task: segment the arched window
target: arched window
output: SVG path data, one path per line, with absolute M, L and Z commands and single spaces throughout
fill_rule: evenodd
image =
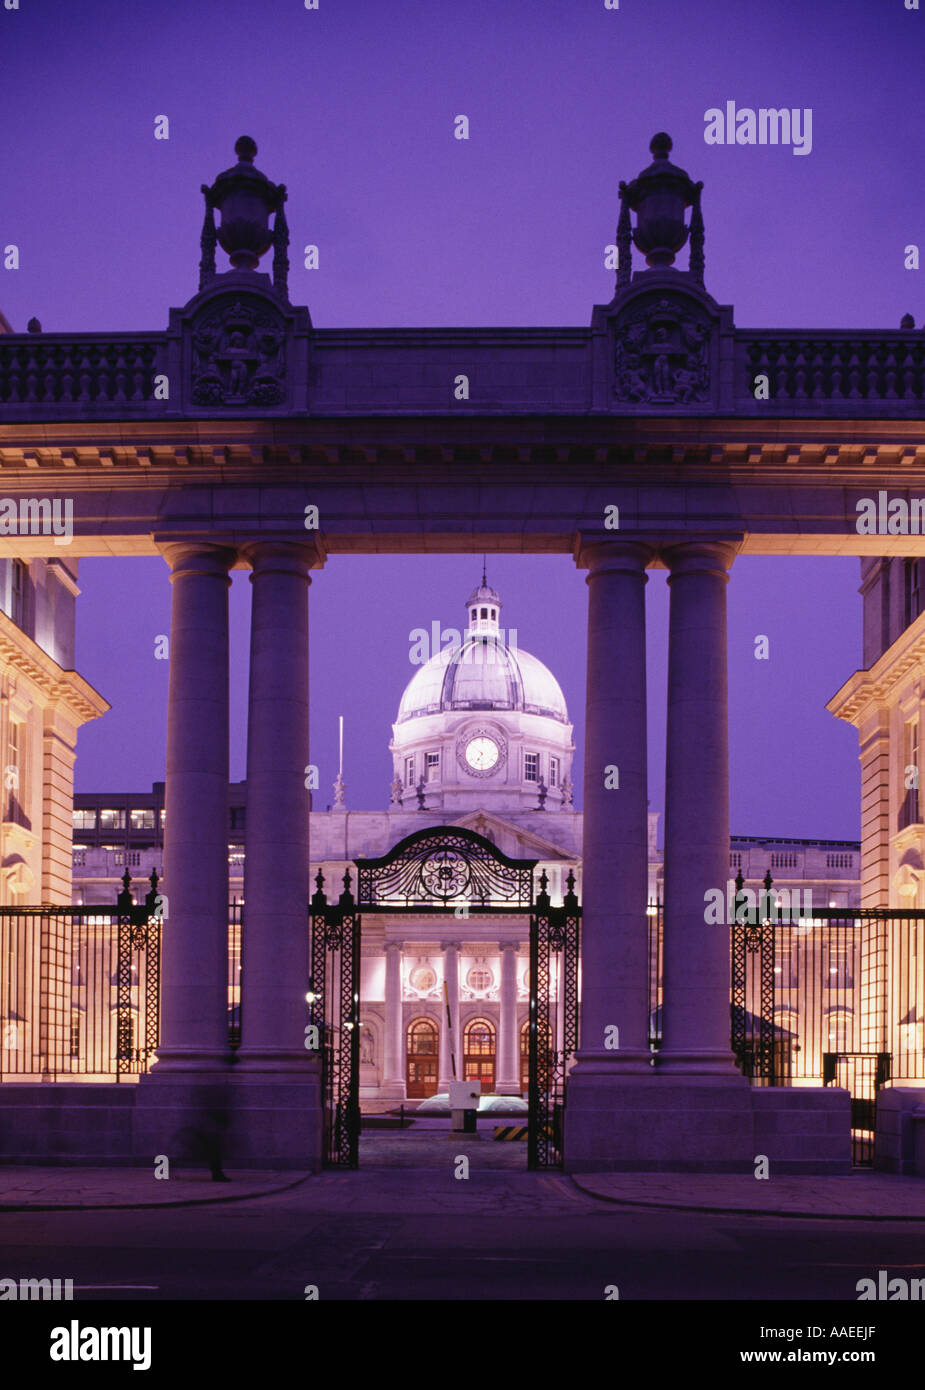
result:
M 484 1095 L 493 1092 L 495 1075 L 495 1029 L 493 1024 L 485 1018 L 475 1018 L 468 1021 L 463 1032 L 463 1080 L 481 1080 L 481 1093 Z
M 427 1018 L 417 1018 L 410 1023 L 407 1030 L 406 1065 L 407 1095 L 409 1099 L 423 1099 L 436 1094 L 438 1087 L 438 1027 L 432 1020 Z

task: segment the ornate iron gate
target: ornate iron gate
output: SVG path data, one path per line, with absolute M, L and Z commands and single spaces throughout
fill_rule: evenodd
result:
M 530 926 L 529 1088 L 528 1168 L 535 1169 L 562 1165 L 562 1131 L 568 1071 L 579 1041 L 578 979 L 580 908 L 574 889 L 574 874 L 570 870 L 562 907 L 551 907 L 545 871 L 540 878 L 540 888 Z
M 876 1103 L 877 1093 L 891 1077 L 891 1054 L 885 1053 L 825 1052 L 823 1056 L 823 1084 L 847 1088 L 851 1097 L 852 1162 L 857 1167 L 872 1167 L 874 1154 Z
M 537 1147 L 537 1135 L 542 1128 L 542 1165 L 559 1162 L 559 1144 L 550 1137 L 563 1105 L 565 1060 L 557 1066 L 553 1053 L 558 1046 L 564 1060 L 577 1047 L 577 924 L 579 911 L 571 873 L 565 908 L 551 908 L 544 874 L 541 878 L 542 892 L 534 898 L 534 873 L 537 861 L 509 858 L 484 836 L 463 826 L 436 827 L 412 833 L 381 858 L 356 861 L 358 872 L 357 910 L 361 912 L 470 919 L 479 913 L 530 917 L 531 981 L 537 980 L 537 960 L 544 961 L 545 980 L 539 1005 L 531 983 L 530 1024 L 530 1095 L 541 1098 L 530 1104 L 530 1151 Z M 550 991 L 550 961 L 563 960 L 562 999 L 567 1026 L 557 1030 L 556 1009 L 559 975 L 554 971 Z M 549 1045 L 538 1051 L 535 1043 L 540 1019 L 547 1021 L 542 1033 Z M 543 1082 L 537 1083 L 537 1066 L 543 1065 Z
M 322 1063 L 322 1092 L 325 1118 L 324 1161 L 328 1167 L 357 1168 L 360 1125 L 359 1092 L 359 1006 L 361 921 L 351 892 L 349 869 L 344 876 L 344 890 L 336 904 L 329 904 L 323 888 L 323 876 L 319 868 L 311 908 L 311 976 L 308 994 L 311 1024 L 317 1027 Z

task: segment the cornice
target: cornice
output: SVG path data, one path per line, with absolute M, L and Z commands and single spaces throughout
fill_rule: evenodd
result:
M 67 706 L 81 723 L 104 714 L 112 707 L 86 680 L 75 671 L 63 668 L 5 614 L 0 611 L 0 663 L 5 668 L 17 671 L 34 683 L 50 702 Z

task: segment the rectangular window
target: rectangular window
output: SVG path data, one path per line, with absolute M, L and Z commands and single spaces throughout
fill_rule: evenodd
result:
M 24 629 L 26 599 L 27 565 L 22 561 L 14 560 L 12 565 L 11 578 L 11 602 L 10 615 L 14 623 Z
M 440 756 L 439 752 L 426 752 L 426 782 L 433 782 L 439 781 L 440 775 Z
M 907 626 L 917 618 L 921 610 L 921 601 L 919 587 L 919 562 L 915 559 L 906 558 L 903 563 L 904 597 L 904 626 Z
M 915 719 L 906 724 L 904 730 L 903 793 L 900 805 L 899 822 L 898 829 L 903 829 L 910 825 L 918 823 L 920 819 L 920 810 L 918 782 L 919 765 L 919 720 Z
M 846 947 L 831 947 L 828 956 L 828 974 L 825 983 L 830 989 L 843 990 L 853 988 L 852 952 Z
M 132 809 L 130 812 L 130 828 L 134 831 L 139 831 L 154 830 L 155 826 L 155 813 L 153 809 Z
M 524 758 L 524 781 L 538 782 L 538 773 L 539 755 L 536 753 L 525 753 Z
M 245 827 L 246 813 L 246 807 L 242 806 L 230 808 L 230 828 L 236 830 L 243 830 Z
M 794 947 L 790 949 L 782 948 L 780 942 L 774 971 L 776 985 L 781 988 L 797 988 L 799 984 L 799 961 L 798 948 Z
M 4 772 L 7 811 L 5 819 L 9 822 L 24 825 L 28 824 L 24 809 L 28 803 L 27 783 L 25 725 L 18 720 L 11 718 L 8 727 L 8 759 Z
M 551 788 L 559 786 L 559 759 L 551 757 L 549 765 L 549 784 Z
M 72 813 L 72 823 L 74 831 L 94 831 L 96 828 L 96 808 L 75 808 Z
M 415 761 L 413 756 L 405 758 L 405 784 L 408 788 L 415 786 Z
M 120 808 L 108 808 L 100 810 L 100 828 L 102 831 L 125 830 L 125 810 Z

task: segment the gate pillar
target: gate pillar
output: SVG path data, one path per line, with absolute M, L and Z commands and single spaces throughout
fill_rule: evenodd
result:
M 308 1010 L 305 998 L 310 974 L 307 909 L 310 897 L 309 828 L 310 797 L 305 782 L 309 758 L 308 595 L 313 547 L 267 541 L 247 547 L 244 554 L 251 564 L 252 608 L 247 760 L 246 844 L 242 954 L 242 1037 L 235 1070 L 305 1072 L 313 1055 L 304 1047 Z
M 162 935 L 161 1036 L 154 1076 L 162 1078 L 169 1072 L 216 1072 L 229 1067 L 227 980 L 228 888 L 227 816 L 229 697 L 228 614 L 229 571 L 236 557 L 234 550 L 207 544 L 177 543 L 162 547 L 171 570 L 172 602 L 167 732 L 164 879 L 169 906 Z
M 707 922 L 708 893 L 718 890 L 726 903 L 729 871 L 728 715 L 726 605 L 727 571 L 736 551 L 733 544 L 695 542 L 668 547 L 663 556 L 670 568 L 670 604 L 665 825 L 664 1041 L 658 1058 L 659 1071 L 733 1077 L 737 1074 L 730 1041 L 730 923 L 716 924 L 714 912 Z
M 311 566 L 317 562 L 317 551 L 309 545 L 269 541 L 251 544 L 242 551 L 252 568 L 252 611 L 248 724 L 245 886 L 242 940 L 241 1044 L 234 1071 L 239 1139 L 249 1153 L 265 1153 L 268 1166 L 318 1167 L 321 1161 L 323 1126 L 320 1052 L 309 1047 L 307 994 L 310 976 L 308 914 L 310 895 L 309 823 L 310 800 L 305 781 L 309 760 L 308 596 Z
M 577 564 L 588 569 L 589 594 L 583 836 L 580 1045 L 572 1078 L 628 1072 L 649 1074 L 650 1055 L 648 1045 L 648 836 L 645 611 L 646 568 L 655 553 L 649 545 L 621 540 L 582 545 Z

